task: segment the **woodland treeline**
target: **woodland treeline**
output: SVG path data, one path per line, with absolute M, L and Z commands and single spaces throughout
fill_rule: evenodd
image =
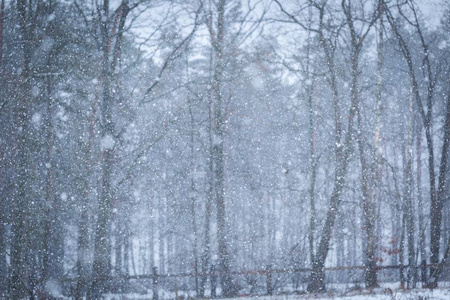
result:
M 217 271 L 222 297 L 237 295 L 245 286 L 231 272 L 242 270 L 311 268 L 305 283 L 307 292 L 323 292 L 326 288 L 325 267 L 364 266 L 364 285 L 372 289 L 380 282 L 377 266 L 400 266 L 399 284 L 407 289 L 417 286 L 436 288 L 449 252 L 450 230 L 449 171 L 450 127 L 450 3 L 406 0 L 85 0 L 1 0 L 0 29 L 0 294 L 1 299 L 52 299 L 63 294 L 74 299 L 98 299 L 112 288 L 107 280 L 134 275 L 150 275 L 155 266 L 161 274 L 189 273 L 195 278 L 195 285 L 187 287 L 201 298 L 210 292 L 211 270 Z

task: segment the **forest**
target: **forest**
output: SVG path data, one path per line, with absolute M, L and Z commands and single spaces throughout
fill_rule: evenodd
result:
M 388 282 L 401 289 L 439 289 L 450 277 L 450 0 L 0 0 L 0 299 L 108 299 L 106 295 L 140 294 L 145 299 L 229 298 L 241 295 L 260 295 L 325 293 L 340 284 L 345 289 L 375 289 Z

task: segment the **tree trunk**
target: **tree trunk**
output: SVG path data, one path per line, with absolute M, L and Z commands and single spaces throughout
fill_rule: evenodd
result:
M 89 206 L 90 208 L 89 202 L 91 186 L 89 180 L 89 176 L 84 176 L 81 180 L 81 212 L 77 226 L 78 237 L 77 238 L 77 260 L 76 264 L 77 272 L 77 281 L 75 295 L 75 300 L 81 300 L 86 292 L 87 284 L 86 278 L 88 275 L 89 267 L 88 263 L 89 249 Z M 98 100 L 98 96 L 97 93 L 92 104 L 91 115 L 89 119 L 89 135 L 84 158 L 85 163 L 83 172 L 87 175 L 92 172 L 91 164 L 92 162 L 92 147 L 95 139 L 96 123 Z
M 319 246 L 318 246 L 312 268 L 313 269 L 308 282 L 307 291 L 311 293 L 321 292 L 325 292 L 325 276 L 324 265 L 328 253 L 331 236 L 339 206 L 342 190 L 345 184 L 345 177 L 348 167 L 348 161 L 350 154 L 350 147 L 346 148 L 344 158 L 337 163 L 334 187 L 331 197 L 325 221 L 320 239 Z M 349 121 L 350 125 L 353 127 L 353 121 Z M 346 141 L 350 142 L 350 137 L 348 136 Z
M 55 166 L 53 163 L 54 131 L 53 120 L 53 86 L 52 77 L 50 74 L 46 79 L 47 99 L 48 97 L 47 109 L 45 121 L 46 139 L 46 164 L 47 168 L 46 181 L 46 197 L 47 207 L 44 218 L 43 258 L 43 266 L 42 283 L 44 288 L 47 281 L 59 281 L 63 275 L 64 238 L 63 237 L 63 225 L 61 219 L 61 198 L 55 196 L 54 185 L 54 176 Z M 51 58 L 46 65 L 51 66 Z
M 311 73 L 310 69 L 311 65 L 311 59 L 310 55 L 311 47 L 311 40 L 310 38 L 311 30 L 308 30 L 308 34 L 306 74 L 306 80 L 308 81 L 306 94 L 307 96 L 309 123 L 309 136 L 311 177 L 309 190 L 310 210 L 310 224 L 308 240 L 309 238 L 309 251 L 310 261 L 313 262 L 315 258 L 315 251 L 314 247 L 316 230 L 315 185 L 316 185 L 317 169 L 318 164 L 316 150 L 316 133 L 315 116 L 313 100 L 313 94 L 315 78 L 311 78 Z M 309 16 L 309 21 L 312 17 L 312 13 L 310 9 L 308 10 Z
M 10 288 L 10 298 L 16 300 L 24 296 L 28 291 L 29 275 L 27 271 L 28 267 L 29 221 L 29 206 L 30 162 L 30 148 L 31 144 L 30 137 L 30 99 L 32 99 L 31 86 L 31 76 L 30 64 L 33 52 L 31 42 L 33 39 L 32 32 L 34 24 L 29 23 L 28 14 L 27 2 L 24 0 L 18 0 L 17 5 L 21 38 L 21 48 L 23 55 L 23 67 L 21 79 L 21 87 L 19 91 L 16 109 L 16 128 L 20 129 L 17 139 L 17 147 L 19 149 L 17 168 L 17 178 L 12 209 L 12 216 L 14 221 L 12 225 L 11 259 Z
M 101 172 L 102 176 L 100 188 L 100 196 L 98 204 L 98 214 L 97 223 L 95 229 L 94 254 L 93 271 L 92 294 L 93 299 L 97 299 L 105 289 L 105 282 L 111 271 L 111 241 L 110 232 L 112 205 L 114 194 L 112 183 L 112 179 L 114 164 L 114 156 L 116 145 L 115 123 L 113 119 L 113 115 L 114 99 L 111 88 L 113 75 L 115 72 L 122 42 L 122 36 L 126 18 L 129 12 L 128 1 L 122 1 L 117 14 L 114 20 L 110 20 L 109 7 L 109 0 L 104 0 L 102 7 L 98 9 L 100 24 L 100 42 L 102 54 L 102 63 L 101 80 L 102 86 L 101 111 L 101 135 L 102 161 Z M 115 40 L 115 49 L 111 51 L 112 44 Z M 119 26 L 117 35 L 115 38 L 117 26 Z M 109 57 L 112 51 L 112 58 Z
M 130 235 L 129 228 L 127 224 L 125 224 L 124 227 L 123 241 L 124 245 L 123 254 L 123 267 L 122 271 L 123 276 L 129 276 L 130 274 L 130 254 L 132 250 L 130 246 Z
M 442 217 L 442 211 L 444 202 L 446 195 L 446 185 L 448 173 L 447 169 L 450 144 L 450 90 L 448 91 L 447 100 L 446 115 L 444 127 L 444 135 L 441 159 L 439 173 L 439 179 L 437 195 L 437 200 L 433 208 L 435 211 L 431 217 L 432 224 L 435 228 L 431 227 L 431 246 L 434 251 L 431 251 L 430 263 L 435 265 L 439 264 L 439 256 L 440 232 Z M 437 280 L 439 275 L 442 270 L 442 266 L 435 266 L 431 268 L 430 277 L 428 284 L 428 288 L 437 288 Z M 450 242 L 445 252 L 445 256 L 448 256 Z M 438 240 L 433 240 L 434 237 Z
M 6 246 L 6 238 L 7 234 L 6 221 L 6 195 L 2 195 L 0 199 L 0 270 L 4 270 L 0 276 L 0 298 L 6 298 L 8 274 L 8 268 Z M 3 66 L 2 62 L 3 52 L 3 34 L 4 20 L 5 0 L 2 0 L 0 8 L 0 95 L 3 95 L 3 88 L 4 84 L 3 79 Z M 0 103 L 4 103 L 2 102 L 7 100 L 0 96 Z M 4 161 L 3 156 L 3 152 L 2 154 L 1 161 Z M 4 165 L 1 169 L 6 169 Z
M 422 188 L 421 171 L 422 167 L 421 150 L 421 144 L 422 138 L 421 140 L 420 134 L 421 130 L 419 128 L 418 133 L 416 150 L 417 156 L 417 176 L 416 180 L 417 188 L 418 206 L 419 238 L 419 245 L 420 257 L 421 261 L 420 263 L 421 267 L 420 268 L 422 287 L 425 287 L 427 282 L 427 271 L 426 267 L 427 261 L 426 257 L 427 257 L 425 246 L 426 246 L 425 233 L 426 228 L 425 227 L 423 205 Z
M 376 245 L 375 230 L 376 219 L 375 208 L 375 198 L 377 193 L 375 191 L 378 186 L 379 180 L 379 169 L 380 159 L 379 148 L 381 121 L 381 112 L 382 108 L 381 104 L 382 98 L 382 83 L 383 51 L 383 36 L 384 26 L 382 17 L 380 17 L 380 27 L 378 31 L 377 58 L 377 80 L 376 103 L 376 122 L 374 136 L 374 150 L 373 154 L 374 160 L 374 164 L 372 169 L 370 190 L 369 192 L 365 186 L 364 181 L 367 184 L 369 170 L 367 170 L 367 162 L 365 162 L 363 149 L 362 138 L 359 138 L 361 163 L 363 170 L 363 198 L 364 196 L 363 209 L 366 239 L 365 254 L 365 264 L 366 268 L 365 273 L 365 282 L 366 288 L 373 288 L 378 286 L 376 264 L 375 243 Z M 366 182 L 364 179 L 365 175 L 367 176 Z M 363 129 L 359 129 L 360 134 Z M 358 121 L 361 117 L 360 115 Z
M 110 53 L 109 34 L 109 1 L 105 0 L 102 9 L 98 12 L 101 19 L 100 25 L 102 54 L 103 54 L 101 80 L 102 86 L 101 111 L 101 144 L 102 156 L 100 194 L 97 212 L 98 212 L 97 223 L 95 227 L 94 254 L 92 292 L 92 299 L 99 299 L 102 293 L 105 292 L 105 285 L 106 279 L 110 274 L 110 227 L 111 205 L 113 199 L 111 182 L 112 174 L 115 138 L 114 129 L 114 122 L 112 118 L 112 106 L 110 61 L 109 57 Z
M 122 269 L 123 261 L 122 263 L 124 238 L 123 237 L 124 233 L 124 229 L 122 223 L 124 221 L 122 221 L 120 216 L 118 216 L 116 221 L 115 236 L 115 267 L 115 272 L 116 276 L 122 276 L 123 271 L 122 273 L 123 267 Z
M 88 266 L 87 259 L 89 254 L 88 251 L 89 240 L 88 233 L 89 218 L 87 205 L 88 201 L 88 193 L 86 187 L 86 192 L 83 193 L 81 213 L 80 218 L 77 229 L 78 233 L 77 244 L 77 260 L 76 264 L 77 272 L 77 280 L 75 293 L 74 298 L 76 300 L 82 300 L 86 290 L 86 278 L 88 275 Z
M 196 296 L 199 296 L 199 272 L 198 241 L 198 235 L 197 216 L 196 212 L 197 212 L 195 191 L 195 183 L 194 172 L 196 171 L 195 160 L 195 135 L 194 137 L 195 122 L 193 113 L 191 100 L 188 97 L 188 107 L 190 119 L 191 126 L 190 135 L 190 152 L 191 156 L 190 167 L 191 172 L 190 177 L 190 203 L 192 219 L 192 225 L 194 238 L 193 249 L 193 257 L 195 280 L 195 286 Z
M 407 288 L 414 288 L 416 280 L 415 255 L 415 232 L 414 211 L 412 199 L 412 164 L 413 142 L 413 100 L 414 96 L 413 87 L 413 78 L 410 78 L 410 89 L 408 123 L 407 146 L 406 157 L 407 159 L 405 173 L 405 192 L 404 196 L 406 215 L 408 246 L 408 261 L 407 284 Z
M 335 149 L 336 161 L 334 186 L 320 240 L 319 245 L 316 249 L 312 266 L 313 270 L 309 278 L 307 288 L 308 292 L 325 292 L 325 277 L 324 266 L 326 257 L 328 253 L 329 245 L 340 199 L 342 190 L 345 183 L 345 177 L 347 170 L 348 162 L 348 158 L 350 154 L 350 149 L 346 148 L 347 157 L 342 153 L 343 148 L 341 144 L 341 135 L 342 129 L 336 75 L 334 65 L 334 58 L 328 44 L 323 32 L 324 28 L 324 13 L 325 9 L 324 5 L 320 6 L 315 6 L 319 12 L 319 28 L 318 33 L 321 46 L 324 52 L 327 64 L 330 81 L 330 86 L 333 93 L 333 101 L 335 128 Z M 354 110 L 351 110 L 351 115 L 349 119 L 349 125 L 353 125 Z M 347 140 L 350 142 L 350 135 Z
M 225 113 L 222 94 L 224 65 L 223 49 L 224 45 L 225 19 L 225 0 L 220 0 L 217 6 L 217 33 L 212 36 L 214 53 L 214 69 L 212 86 L 213 100 L 213 131 L 213 141 L 212 150 L 215 200 L 217 212 L 217 227 L 219 266 L 221 275 L 220 278 L 223 296 L 228 297 L 233 296 L 235 292 L 230 272 L 230 263 L 228 233 L 226 221 L 225 195 L 224 190 L 225 177 L 224 170 L 225 166 L 224 153 Z
M 205 210 L 204 233 L 202 255 L 202 263 L 200 288 L 199 293 L 200 297 L 204 297 L 205 293 L 207 278 L 207 274 L 210 269 L 210 257 L 211 253 L 210 236 L 210 226 L 212 210 L 212 204 L 214 200 L 214 194 L 213 167 L 212 144 L 212 97 L 210 97 L 209 110 L 209 116 L 208 129 L 209 135 L 208 154 L 208 165 L 207 174 L 208 182 L 207 197 L 206 201 Z
M 2 67 L 3 49 L 3 37 L 4 19 L 5 1 L 6 0 L 2 0 L 0 6 L 0 76 L 2 73 Z
M 404 289 L 405 287 L 405 276 L 404 265 L 405 267 L 404 258 L 405 239 L 406 221 L 406 212 L 405 201 L 402 201 L 401 210 L 401 231 L 400 235 L 399 252 L 399 265 L 400 289 Z
M 362 116 L 360 111 L 358 108 L 358 137 L 357 141 L 362 172 L 361 184 L 362 194 L 363 219 L 364 225 L 364 240 L 365 246 L 364 250 L 365 262 L 365 282 L 366 288 L 373 288 L 377 286 L 377 278 L 375 254 L 375 238 L 374 234 L 375 224 L 375 207 L 372 188 L 373 188 L 370 183 L 370 171 L 365 152 L 363 131 L 362 124 Z M 357 69 L 354 71 L 355 75 L 358 71 Z

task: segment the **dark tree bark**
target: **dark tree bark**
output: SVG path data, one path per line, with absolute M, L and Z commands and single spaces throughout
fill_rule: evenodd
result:
M 210 269 L 211 244 L 210 239 L 210 232 L 212 208 L 214 197 L 213 193 L 214 189 L 213 174 L 212 146 L 212 130 L 211 126 L 212 116 L 212 106 L 209 102 L 208 133 L 209 131 L 208 156 L 208 167 L 207 171 L 208 177 L 208 186 L 206 198 L 204 227 L 203 236 L 202 255 L 201 259 L 202 263 L 201 272 L 201 276 L 199 292 L 200 297 L 204 297 L 206 288 L 207 276 Z M 212 99 L 210 96 L 210 103 Z
M 4 20 L 5 2 L 5 0 L 2 0 L 0 6 L 0 74 L 2 74 L 2 67 L 3 49 L 3 36 Z
M 408 262 L 407 283 L 407 287 L 411 288 L 415 287 L 416 278 L 415 257 L 415 231 L 414 212 L 412 194 L 412 182 L 413 178 L 412 171 L 413 135 L 413 104 L 414 100 L 413 85 L 413 78 L 410 78 L 410 91 L 408 113 L 407 143 L 406 153 L 405 179 L 405 190 L 404 194 L 406 221 L 406 227 L 408 242 Z
M 421 144 L 422 140 L 420 136 L 417 137 L 416 146 L 417 160 L 416 164 L 417 174 L 416 182 L 417 186 L 418 219 L 419 233 L 419 239 L 420 263 L 420 279 L 422 283 L 422 287 L 426 287 L 427 279 L 426 258 L 427 256 L 425 246 L 426 248 L 425 231 L 425 224 L 423 207 L 422 186 L 421 171 L 422 167 L 421 152 Z M 422 129 L 419 127 L 418 131 L 420 133 Z
M 190 177 L 190 191 L 191 195 L 189 200 L 190 202 L 191 215 L 192 219 L 191 219 L 194 238 L 193 245 L 193 265 L 195 277 L 195 286 L 196 296 L 199 296 L 200 291 L 199 280 L 199 267 L 200 269 L 198 250 L 198 236 L 197 213 L 197 209 L 195 192 L 196 192 L 194 173 L 196 169 L 195 160 L 195 121 L 193 112 L 192 107 L 191 99 L 188 97 L 188 108 L 191 128 L 190 131 L 190 168 L 191 172 Z
M 226 219 L 225 194 L 224 190 L 225 176 L 224 171 L 225 167 L 224 152 L 225 124 L 225 119 L 223 97 L 223 82 L 225 58 L 223 56 L 224 47 L 225 21 L 225 10 L 226 0 L 220 0 L 217 5 L 217 17 L 216 24 L 212 24 L 212 20 L 209 21 L 209 25 L 214 57 L 212 85 L 212 154 L 214 189 L 214 196 L 217 212 L 217 224 L 218 254 L 220 274 L 220 280 L 224 297 L 229 297 L 234 295 L 236 291 L 233 284 L 230 272 L 230 264 L 228 232 Z
M 378 8 L 380 16 L 379 17 L 378 39 L 377 48 L 377 79 L 376 102 L 376 121 L 374 135 L 374 149 L 373 154 L 374 160 L 371 177 L 372 181 L 370 195 L 370 203 L 363 211 L 367 210 L 370 214 L 366 217 L 369 219 L 367 231 L 367 250 L 366 261 L 365 263 L 367 267 L 365 277 L 366 288 L 372 288 L 378 285 L 377 278 L 375 256 L 376 240 L 381 234 L 375 237 L 374 229 L 376 222 L 375 203 L 377 203 L 376 198 L 378 195 L 377 191 L 380 181 L 380 167 L 381 163 L 380 148 L 381 123 L 382 105 L 383 72 L 383 48 L 384 38 L 383 34 L 384 30 L 384 24 L 382 16 L 382 7 L 381 4 Z M 378 223 L 380 220 L 379 213 L 378 215 Z M 373 233 L 370 241 L 370 233 Z M 378 231 L 380 231 L 380 227 L 379 225 Z
M 100 108 L 101 110 L 101 125 L 102 153 L 100 195 L 98 203 L 98 216 L 95 228 L 93 275 L 93 280 L 91 288 L 91 295 L 92 299 L 99 299 L 102 293 L 105 292 L 105 282 L 110 275 L 111 269 L 110 256 L 111 258 L 111 238 L 110 233 L 112 206 L 114 195 L 112 183 L 112 174 L 114 166 L 114 157 L 116 142 L 115 124 L 113 117 L 114 97 L 111 90 L 113 74 L 115 73 L 116 62 L 121 47 L 123 27 L 127 16 L 129 12 L 128 1 L 123 0 L 117 13 L 113 21 L 111 20 L 109 2 L 109 0 L 104 0 L 102 7 L 98 7 L 98 16 L 100 23 L 100 42 L 102 54 L 102 62 L 101 79 L 102 87 Z M 111 58 L 111 49 L 113 42 L 117 51 L 113 51 L 113 58 Z
M 12 210 L 13 221 L 12 228 L 11 262 L 10 285 L 10 295 L 11 299 L 19 299 L 29 292 L 28 288 L 29 276 L 28 270 L 29 222 L 30 196 L 29 192 L 30 176 L 30 149 L 31 145 L 30 138 L 30 120 L 31 76 L 30 64 L 33 52 L 32 46 L 34 25 L 29 18 L 30 13 L 26 0 L 18 0 L 17 4 L 20 32 L 20 47 L 23 57 L 23 67 L 16 109 L 16 127 L 20 128 L 17 138 L 17 146 L 19 150 L 17 165 L 17 177 Z
M 89 218 L 89 200 L 91 185 L 90 185 L 88 176 L 84 176 L 81 180 L 81 211 L 77 226 L 78 237 L 77 238 L 77 260 L 76 264 L 77 272 L 77 280 L 75 294 L 74 296 L 75 300 L 81 300 L 86 293 L 87 285 L 87 280 L 89 268 L 88 260 L 89 250 L 89 227 L 90 223 Z M 94 141 L 96 128 L 96 119 L 98 103 L 98 96 L 96 95 L 91 108 L 92 112 L 89 118 L 89 126 L 88 141 L 85 149 L 84 150 L 84 159 L 85 163 L 83 167 L 83 174 L 89 174 L 93 171 L 91 169 L 92 157 L 92 149 Z
M 7 230 L 6 223 L 7 225 L 6 216 L 6 193 L 2 193 L 4 194 L 0 197 L 0 270 L 4 270 L 0 276 L 0 298 L 6 298 L 6 293 L 8 288 L 7 284 L 8 276 L 7 251 L 6 253 Z M 0 103 L 3 107 L 3 103 L 7 101 L 1 96 L 4 92 L 3 85 L 4 87 L 3 76 L 3 65 L 2 61 L 3 55 L 3 34 L 4 20 L 5 0 L 2 0 L 0 6 Z M 2 156 L 4 155 L 3 148 L 0 153 L 0 161 L 4 162 L 5 158 Z M 1 166 L 2 170 L 6 170 L 6 163 Z M 2 176 L 6 176 L 3 173 Z
M 440 244 L 440 230 L 442 218 L 442 211 L 445 198 L 446 184 L 449 182 L 447 177 L 449 173 L 447 169 L 448 163 L 448 158 L 450 150 L 450 89 L 447 96 L 447 101 L 445 123 L 443 128 L 444 130 L 444 136 L 443 143 L 440 166 L 439 171 L 439 180 L 437 194 L 436 213 L 432 217 L 432 222 L 435 221 L 435 226 L 439 226 L 439 233 L 435 233 L 435 238 L 439 237 L 438 242 L 431 240 L 434 244 Z M 443 260 L 441 261 L 439 265 L 432 268 L 430 274 L 430 278 L 427 286 L 430 288 L 436 288 L 438 280 L 443 268 L 443 264 L 447 261 L 449 253 L 450 243 L 449 242 L 445 251 Z M 439 246 L 433 244 L 434 251 L 438 251 Z M 433 259 L 432 263 L 436 264 Z M 450 78 L 448 82 L 450 85 Z M 430 253 L 433 255 L 433 252 Z M 433 220 L 434 216 L 435 220 Z
M 61 219 L 62 208 L 60 198 L 55 196 L 55 164 L 53 160 L 54 153 L 54 141 L 55 137 L 53 121 L 54 108 L 53 83 L 53 75 L 47 75 L 46 82 L 47 110 L 45 119 L 46 141 L 46 162 L 47 166 L 46 183 L 46 199 L 47 207 L 44 218 L 43 257 L 43 270 L 42 279 L 44 286 L 50 280 L 56 281 L 60 280 L 63 275 L 64 239 L 63 225 Z M 47 64 L 50 68 L 52 64 L 52 55 L 50 55 Z M 48 73 L 51 74 L 50 70 Z

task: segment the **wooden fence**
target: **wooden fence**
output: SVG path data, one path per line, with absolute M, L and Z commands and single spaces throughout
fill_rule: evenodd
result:
M 200 278 L 205 277 L 209 278 L 209 297 L 214 298 L 220 295 L 219 279 L 222 272 L 213 268 L 209 273 L 194 273 L 160 274 L 155 266 L 150 274 L 113 276 L 103 279 L 107 282 L 111 282 L 108 286 L 113 287 L 111 293 L 120 293 L 135 292 L 146 293 L 151 290 L 151 299 L 155 300 L 164 299 L 173 299 L 186 298 L 191 295 L 195 297 L 198 295 Z M 247 286 L 247 291 L 243 293 L 246 295 L 270 295 L 281 292 L 304 292 L 304 288 L 299 286 L 305 284 L 312 269 L 308 268 L 273 268 L 270 264 L 265 267 L 257 270 L 243 270 L 230 272 L 235 282 L 241 282 L 242 286 Z M 363 285 L 363 282 L 365 266 L 342 266 L 324 268 L 329 277 L 333 277 L 332 274 L 337 273 L 340 283 L 353 284 L 356 286 Z M 388 265 L 386 266 L 377 266 L 380 282 L 387 281 L 400 281 L 400 270 L 411 267 L 407 265 Z M 412 266 L 418 270 L 418 274 L 417 279 L 421 278 L 420 273 L 432 267 L 438 267 L 435 265 Z M 70 279 L 68 283 L 73 287 L 74 279 Z M 290 290 L 284 290 L 288 285 L 290 286 Z M 445 269 L 450 269 L 446 263 Z M 293 282 L 297 281 L 297 287 Z M 328 284 L 334 282 L 329 280 Z M 136 288 L 137 285 L 142 288 Z M 292 281 L 287 283 L 288 280 Z

